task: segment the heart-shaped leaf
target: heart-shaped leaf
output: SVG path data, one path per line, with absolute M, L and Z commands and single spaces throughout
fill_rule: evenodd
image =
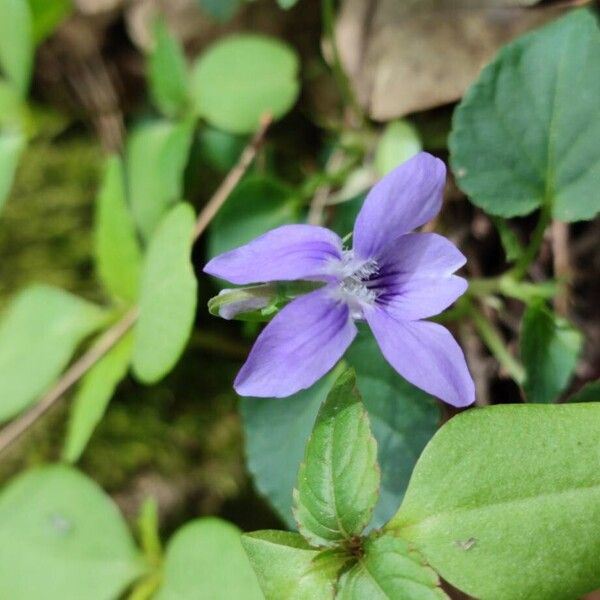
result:
M 591 10 L 580 9 L 510 44 L 501 50 L 493 62 L 484 69 L 478 81 L 467 93 L 455 114 L 450 144 L 452 166 L 459 185 L 479 207 L 492 214 L 508 217 L 527 214 L 542 206 L 551 207 L 554 218 L 568 222 L 592 218 L 600 209 L 600 146 L 597 142 L 600 136 L 600 76 L 600 28 L 597 17 Z

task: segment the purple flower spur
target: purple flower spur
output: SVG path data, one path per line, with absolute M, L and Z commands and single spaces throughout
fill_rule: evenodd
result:
M 467 260 L 450 241 L 434 233 L 410 233 L 431 219 L 440 211 L 446 174 L 445 163 L 426 153 L 420 153 L 380 180 L 369 193 L 355 223 L 352 249 L 346 249 L 338 235 L 326 228 L 302 224 L 281 226 L 245 245 L 216 257 L 205 266 L 205 272 L 236 284 L 298 280 L 321 281 L 323 286 L 294 300 L 284 307 L 262 331 L 233 385 L 241 396 L 284 397 L 310 386 L 330 370 L 342 356 L 358 332 L 354 321 L 365 320 L 370 327 L 384 356 L 396 371 L 414 385 L 456 407 L 466 406 L 474 402 L 474 386 L 461 349 L 448 330 L 438 324 L 421 320 L 440 313 L 466 291 L 467 282 L 453 273 Z

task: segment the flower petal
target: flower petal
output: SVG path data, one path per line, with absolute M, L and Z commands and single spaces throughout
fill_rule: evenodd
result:
M 355 252 L 364 259 L 377 258 L 387 245 L 396 241 L 399 236 L 411 231 L 432 219 L 440 211 L 446 176 L 446 167 L 442 161 L 425 152 L 421 152 L 398 167 L 380 180 L 370 191 L 356 220 L 353 236 L 353 244 Z
M 328 270 L 332 260 L 340 259 L 342 255 L 342 243 L 337 234 L 325 228 L 311 225 L 296 224 L 282 226 L 268 232 L 245 245 L 215 257 L 204 268 L 204 272 L 237 284 L 245 284 L 283 280 L 312 279 L 327 281 L 333 279 Z
M 423 234 L 407 234 L 400 237 L 395 243 L 388 246 L 380 257 L 378 264 L 379 269 L 377 277 L 369 280 L 368 287 L 377 291 L 377 303 L 398 320 L 417 320 L 439 314 L 465 292 L 468 284 L 463 278 L 451 274 L 466 262 L 464 255 L 446 238 L 434 233 Z
M 468 369 L 463 352 L 448 330 L 438 324 L 425 321 L 403 322 L 395 319 L 379 307 L 365 313 L 365 316 L 386 359 L 404 378 L 414 385 L 456 407 L 463 407 L 472 404 L 475 398 L 474 383 Z
M 285 397 L 309 387 L 333 367 L 351 343 L 357 332 L 346 305 L 331 297 L 329 288 L 322 288 L 295 300 L 280 311 L 259 336 L 246 362 L 236 377 L 234 387 L 241 396 L 274 397 Z

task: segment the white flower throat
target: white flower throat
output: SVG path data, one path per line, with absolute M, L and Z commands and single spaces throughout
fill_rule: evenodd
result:
M 368 287 L 367 283 L 372 275 L 377 274 L 379 269 L 377 263 L 374 259 L 370 259 L 366 260 L 357 258 L 354 254 L 353 250 L 344 250 L 340 261 L 336 261 L 334 269 L 335 274 L 341 278 L 338 287 L 335 291 L 335 296 L 346 303 L 350 308 L 352 317 L 356 319 L 362 319 L 362 309 L 365 304 L 373 304 L 377 296 L 376 291 Z

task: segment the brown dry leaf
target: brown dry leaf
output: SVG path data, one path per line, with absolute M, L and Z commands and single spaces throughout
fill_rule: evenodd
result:
M 560 15 L 567 10 L 564 6 L 523 7 L 534 4 L 537 0 L 344 0 L 337 23 L 337 41 L 342 61 L 360 101 L 373 119 L 388 120 L 414 112 L 431 108 L 459 99 L 500 46 L 528 30 Z

